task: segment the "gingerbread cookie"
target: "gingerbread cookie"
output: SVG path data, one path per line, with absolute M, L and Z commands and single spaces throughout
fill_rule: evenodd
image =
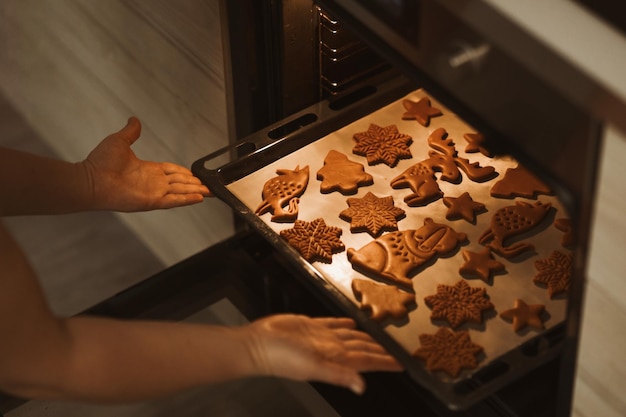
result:
M 408 306 L 415 303 L 415 295 L 401 290 L 394 286 L 382 284 L 367 280 L 359 279 L 352 280 L 352 289 L 356 297 L 361 300 L 361 309 L 371 312 L 371 318 L 376 321 L 381 321 L 389 317 L 396 320 L 402 319 L 408 315 Z
M 456 249 L 459 244 L 467 240 L 467 235 L 463 233 L 458 233 L 448 226 L 436 223 L 431 218 L 425 218 L 424 225 L 420 229 L 391 232 L 385 234 L 357 250 L 349 248 L 347 252 L 347 256 L 354 269 L 359 270 L 370 276 L 391 282 L 409 288 L 413 286 L 410 278 L 417 268 L 431 260 L 434 256 L 449 253 Z
M 476 288 L 470 287 L 464 280 L 460 280 L 453 286 L 441 284 L 437 286 L 437 294 L 425 297 L 424 302 L 432 309 L 431 319 L 435 319 L 446 320 L 454 329 L 467 322 L 482 324 L 482 312 L 486 310 L 493 309 L 494 305 L 490 302 L 484 288 Z
M 405 216 L 405 211 L 399 208 L 394 206 L 393 197 L 389 196 L 379 198 L 369 191 L 363 198 L 348 198 L 347 201 L 349 208 L 344 210 L 340 214 L 340 218 L 350 222 L 350 229 L 353 233 L 362 231 L 366 231 L 374 237 L 378 236 L 382 231 L 387 231 L 398 230 L 397 221 Z
M 299 252 L 303 258 L 310 262 L 317 260 L 327 263 L 331 263 L 333 254 L 344 250 L 345 248 L 339 238 L 343 232 L 340 228 L 326 225 L 323 219 L 319 218 L 309 222 L 300 220 L 296 220 L 293 228 L 280 231 L 280 236 L 287 240 L 287 242 Z
M 488 157 L 493 157 L 493 155 L 488 149 L 483 146 L 484 139 L 484 135 L 480 133 L 468 133 L 464 135 L 464 137 L 468 143 L 465 149 L 465 153 L 474 153 L 479 152 Z
M 424 97 L 415 102 L 405 98 L 402 102 L 402 104 L 407 111 L 402 114 L 402 119 L 407 120 L 416 120 L 422 125 L 426 127 L 429 125 L 431 117 L 441 116 L 442 114 L 441 110 L 431 106 L 430 98 Z
M 462 255 L 465 261 L 459 270 L 459 273 L 464 276 L 477 277 L 486 282 L 488 282 L 493 273 L 504 272 L 505 268 L 504 264 L 494 259 L 489 248 L 485 248 L 482 252 L 472 252 L 468 250 L 463 250 Z
M 412 141 L 412 137 L 399 132 L 396 125 L 391 125 L 383 127 L 371 123 L 367 131 L 354 134 L 354 138 L 357 143 L 353 149 L 353 153 L 361 156 L 365 156 L 369 165 L 384 163 L 393 168 L 400 159 L 412 158 L 409 146 Z
M 298 197 L 302 195 L 307 187 L 309 176 L 309 170 L 308 165 L 301 169 L 297 166 L 294 170 L 280 169 L 275 172 L 279 175 L 267 181 L 264 185 L 262 193 L 263 201 L 254 212 L 259 216 L 269 211 L 274 215 L 270 219 L 275 222 L 292 222 L 298 217 L 298 205 L 299 201 Z M 287 210 L 282 209 L 288 204 L 289 206 Z
M 536 283 L 546 285 L 549 297 L 552 299 L 555 295 L 567 292 L 570 283 L 572 263 L 572 256 L 556 250 L 548 258 L 535 261 L 535 266 L 538 271 L 537 275 L 532 279 Z
M 514 243 L 508 246 L 505 246 L 506 241 L 510 238 L 528 231 L 538 225 L 547 215 L 551 207 L 550 203 L 543 204 L 537 201 L 534 205 L 519 200 L 514 206 L 507 206 L 500 209 L 493 216 L 491 222 L 491 227 L 482 234 L 479 238 L 479 243 L 486 246 L 491 249 L 496 253 L 507 258 L 511 258 L 525 251 L 534 249 L 533 245 L 529 243 L 521 242 Z
M 475 369 L 478 365 L 478 361 L 477 356 L 484 350 L 481 346 L 472 342 L 468 331 L 463 331 L 455 332 L 447 328 L 443 327 L 438 329 L 435 334 L 422 334 L 419 336 L 420 346 L 413 355 L 426 361 L 425 368 L 431 372 L 438 371 L 443 371 L 453 378 L 457 377 L 462 369 Z
M 352 194 L 356 193 L 359 186 L 364 186 L 373 184 L 373 178 L 370 174 L 366 173 L 362 164 L 349 160 L 346 155 L 332 149 L 327 155 L 324 161 L 324 165 L 317 173 L 317 179 L 322 180 L 320 191 L 325 194 L 330 192 L 337 191 L 344 195 Z
M 515 168 L 508 168 L 504 176 L 501 180 L 494 184 L 490 191 L 491 196 L 501 198 L 506 198 L 523 197 L 531 199 L 536 199 L 539 194 L 552 195 L 552 190 L 531 172 L 520 164 Z
M 428 145 L 435 150 L 429 153 L 429 158 L 415 164 L 393 179 L 390 183 L 391 187 L 395 189 L 409 187 L 413 193 L 406 196 L 403 200 L 411 207 L 425 205 L 440 198 L 443 194 L 440 189 L 435 174 L 440 171 L 440 179 L 457 184 L 462 178 L 459 168 L 473 181 L 481 182 L 491 178 L 497 174 L 492 166 L 482 167 L 477 162 L 473 163 L 466 159 L 458 157 L 454 142 L 443 128 L 438 128 L 431 133 L 428 138 Z
M 564 233 L 561 240 L 561 245 L 566 248 L 571 248 L 575 246 L 576 242 L 571 220 L 572 219 L 566 218 L 559 218 L 554 221 L 554 225 L 556 229 Z
M 476 214 L 486 211 L 486 206 L 482 203 L 474 201 L 467 191 L 458 197 L 444 197 L 443 202 L 448 208 L 446 215 L 446 219 L 450 220 L 454 220 L 462 218 L 475 225 L 476 219 Z
M 541 316 L 545 309 L 545 305 L 539 304 L 528 305 L 522 299 L 516 299 L 514 306 L 514 308 L 501 312 L 500 317 L 507 320 L 512 321 L 513 329 L 516 333 L 528 326 L 534 327 L 538 329 L 545 329 Z

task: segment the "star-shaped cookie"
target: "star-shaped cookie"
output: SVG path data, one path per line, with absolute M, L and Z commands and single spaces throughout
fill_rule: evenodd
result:
M 485 282 L 487 282 L 493 273 L 498 272 L 503 272 L 505 269 L 505 265 L 499 261 L 495 260 L 489 248 L 486 248 L 480 252 L 472 252 L 468 250 L 463 250 L 462 255 L 465 261 L 459 270 L 460 274 L 479 278 Z
M 401 102 L 406 110 L 402 115 L 402 119 L 406 120 L 410 120 L 414 119 L 424 126 L 428 126 L 430 122 L 430 118 L 433 117 L 443 115 L 440 109 L 432 107 L 429 98 L 424 97 L 416 102 L 406 99 Z
M 352 150 L 354 154 L 366 157 L 369 165 L 384 163 L 393 168 L 398 163 L 399 159 L 406 159 L 412 157 L 409 147 L 413 137 L 399 132 L 396 125 L 391 125 L 384 127 L 371 123 L 367 131 L 356 133 L 353 137 L 357 143 Z
M 426 361 L 425 368 L 432 372 L 437 371 L 443 371 L 452 377 L 457 377 L 462 369 L 475 369 L 478 364 L 477 355 L 483 351 L 482 347 L 472 342 L 468 331 L 464 331 L 454 332 L 447 328 L 443 327 L 438 329 L 435 334 L 422 334 L 419 336 L 420 346 L 413 355 Z
M 389 317 L 398 320 L 408 315 L 408 306 L 415 303 L 415 298 L 414 294 L 399 290 L 396 286 L 377 283 L 369 280 L 357 279 L 352 280 L 352 289 L 356 297 L 361 299 L 361 309 L 371 312 L 371 318 L 376 321 L 381 321 Z
M 470 322 L 479 324 L 482 323 L 482 311 L 494 308 L 494 306 L 487 297 L 485 288 L 476 288 L 470 287 L 464 280 L 460 280 L 453 286 L 441 284 L 437 286 L 437 294 L 425 297 L 424 302 L 432 309 L 431 319 L 439 319 L 448 321 L 452 328 L 456 328 L 466 322 Z
M 464 137 L 468 143 L 465 149 L 465 153 L 474 153 L 479 152 L 488 157 L 492 157 L 494 155 L 490 151 L 483 146 L 482 145 L 485 139 L 483 134 L 479 133 L 465 133 Z
M 500 312 L 500 317 L 504 319 L 512 321 L 514 331 L 516 332 L 523 329 L 528 326 L 534 327 L 538 329 L 545 329 L 541 315 L 545 311 L 545 306 L 541 304 L 535 304 L 529 305 L 520 299 L 515 299 L 514 308 Z
M 342 194 L 347 195 L 356 193 L 359 186 L 369 185 L 373 184 L 373 177 L 364 171 L 364 166 L 360 163 L 349 160 L 345 154 L 331 149 L 324 160 L 324 165 L 317 173 L 317 179 L 322 180 L 320 191 L 325 194 L 338 190 Z
M 537 275 L 532 279 L 536 283 L 547 285 L 548 294 L 551 299 L 558 294 L 567 292 L 570 283 L 572 260 L 572 256 L 555 250 L 549 258 L 541 259 L 535 261 L 535 266 L 538 271 Z
M 476 214 L 481 213 L 486 211 L 486 206 L 482 203 L 474 201 L 468 192 L 465 192 L 458 197 L 444 197 L 443 202 L 448 208 L 446 215 L 446 219 L 453 220 L 462 218 L 475 225 L 476 219 Z
M 303 256 L 303 258 L 310 262 L 317 260 L 328 263 L 332 263 L 332 255 L 345 249 L 344 245 L 339 238 L 342 233 L 341 227 L 327 226 L 321 217 L 310 222 L 300 220 L 296 220 L 293 228 L 287 229 L 280 231 L 280 236 L 282 237 Z
M 388 231 L 397 230 L 397 220 L 405 216 L 405 211 L 399 208 L 394 206 L 394 201 L 392 196 L 378 197 L 369 191 L 363 198 L 348 198 L 347 201 L 349 208 L 344 210 L 340 213 L 340 217 L 345 220 L 350 221 L 350 229 L 353 233 L 362 231 L 366 231 L 374 237 L 378 236 L 382 231 Z

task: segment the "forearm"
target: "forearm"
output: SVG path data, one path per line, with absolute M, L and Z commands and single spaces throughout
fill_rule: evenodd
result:
M 16 215 L 41 214 L 56 214 L 96 209 L 94 201 L 93 189 L 88 171 L 82 163 L 72 163 L 0 147 L 0 203 L 0 214 L 5 216 Z
M 249 333 L 240 328 L 231 328 L 180 323 L 146 322 L 129 322 L 97 318 L 80 317 L 65 320 L 60 337 L 32 347 L 35 351 L 21 353 L 25 356 L 16 379 L 7 389 L 13 394 L 30 398 L 59 399 L 104 402 L 134 401 L 169 394 L 195 386 L 256 375 L 258 371 L 252 359 L 248 341 Z

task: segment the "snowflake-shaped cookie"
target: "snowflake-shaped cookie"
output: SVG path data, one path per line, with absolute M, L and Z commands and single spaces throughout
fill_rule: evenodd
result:
M 552 298 L 558 294 L 567 292 L 570 283 L 572 260 L 572 256 L 556 250 L 548 258 L 535 261 L 535 266 L 538 271 L 537 275 L 533 279 L 534 282 L 546 285 L 549 297 Z
M 432 310 L 431 319 L 438 319 L 447 320 L 450 325 L 455 328 L 468 321 L 479 324 L 482 323 L 482 311 L 494 308 L 493 304 L 488 300 L 485 289 L 470 287 L 464 280 L 460 280 L 453 286 L 441 284 L 437 286 L 437 294 L 425 297 L 425 302 Z
M 454 378 L 459 374 L 462 368 L 473 369 L 477 367 L 478 361 L 476 356 L 483 351 L 482 347 L 472 342 L 468 331 L 463 331 L 455 332 L 442 327 L 434 334 L 423 334 L 419 336 L 421 346 L 415 351 L 413 355 L 426 361 L 426 368 L 430 371 L 444 371 Z
M 397 220 L 405 216 L 405 211 L 399 208 L 394 206 L 394 202 L 393 197 L 389 196 L 383 197 L 378 197 L 369 191 L 363 198 L 348 198 L 347 201 L 349 208 L 344 210 L 340 213 L 340 217 L 345 220 L 350 221 L 350 231 L 355 232 L 366 231 L 374 237 L 378 236 L 384 230 L 390 231 L 397 230 Z
M 393 168 L 400 159 L 404 159 L 412 157 L 409 147 L 413 137 L 399 132 L 396 125 L 391 125 L 384 127 L 379 126 L 375 124 L 370 124 L 368 131 L 357 133 L 353 136 L 357 143 L 353 149 L 353 153 L 361 156 L 365 156 L 369 165 L 384 163 Z
M 311 262 L 317 260 L 328 263 L 332 263 L 332 255 L 345 249 L 344 245 L 339 238 L 343 232 L 340 228 L 332 226 L 327 226 L 322 218 L 318 218 L 310 222 L 300 220 L 296 220 L 293 228 L 280 231 L 280 236 L 287 240 L 290 245 L 296 249 L 307 261 Z

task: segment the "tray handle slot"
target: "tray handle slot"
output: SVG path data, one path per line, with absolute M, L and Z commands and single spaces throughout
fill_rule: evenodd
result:
M 267 134 L 270 139 L 275 140 L 284 138 L 300 129 L 317 121 L 318 117 L 315 113 L 306 113 L 271 130 Z

